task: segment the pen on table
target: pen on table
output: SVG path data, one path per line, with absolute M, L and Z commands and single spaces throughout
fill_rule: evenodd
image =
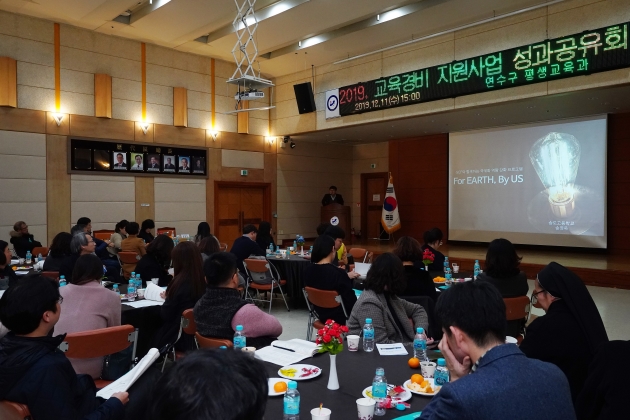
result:
M 398 347 L 381 348 L 381 350 L 397 349 L 398 349 L 402 348 L 400 347 L 396 346 Z
M 272 347 L 281 349 L 292 352 L 295 352 L 295 350 L 290 349 L 278 346 L 272 346 Z

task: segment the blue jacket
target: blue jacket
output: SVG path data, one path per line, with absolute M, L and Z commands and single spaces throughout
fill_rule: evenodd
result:
M 463 420 L 467 419 L 510 420 L 572 420 L 576 419 L 567 378 L 555 365 L 528 358 L 514 344 L 504 344 L 491 349 L 481 358 L 476 371 L 444 386 L 422 412 L 421 419 L 452 419 Z

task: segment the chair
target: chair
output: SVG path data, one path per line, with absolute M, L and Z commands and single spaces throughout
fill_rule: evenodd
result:
M 374 253 L 371 251 L 367 253 L 366 257 L 364 262 L 366 263 L 370 263 L 370 265 L 373 261 L 373 259 Z
M 26 405 L 4 400 L 6 401 L 0 401 L 0 419 L 7 420 L 32 420 L 30 412 Z
M 195 337 L 200 349 L 201 348 L 218 348 L 222 346 L 225 346 L 229 348 L 233 348 L 233 344 L 232 340 L 215 338 L 205 337 L 201 335 L 197 332 L 195 332 Z
M 97 230 L 93 231 L 93 236 L 101 240 L 110 240 L 112 235 L 116 232 L 114 230 L 104 229 L 100 229 L 102 230 Z
M 519 330 L 524 331 L 523 327 L 528 321 L 531 311 L 531 300 L 526 296 L 519 296 L 521 297 L 509 298 L 503 298 L 506 308 L 506 318 L 508 322 L 508 330 L 510 325 L 511 324 L 518 324 Z M 523 334 L 519 333 L 517 337 L 518 345 L 523 339 Z
M 111 327 L 68 334 L 63 342 L 59 345 L 59 349 L 65 353 L 66 357 L 80 359 L 102 357 L 119 352 L 133 345 L 133 349 L 130 361 L 130 369 L 135 357 L 137 342 L 137 332 L 132 325 L 121 325 L 123 326 Z M 114 381 L 108 381 L 97 379 L 95 382 L 96 387 L 100 389 L 108 385 Z
M 176 228 L 174 227 L 163 227 L 157 229 L 157 233 L 158 235 L 162 234 L 166 234 L 171 237 L 175 237 L 176 235 Z
M 441 339 L 443 335 L 442 327 L 435 316 L 435 303 L 431 297 L 427 296 L 399 296 L 399 298 L 415 304 L 421 305 L 425 310 L 427 314 L 429 326 L 427 332 L 426 330 L 427 335 L 437 341 Z M 411 320 L 412 324 L 413 326 L 413 320 Z
M 265 259 L 245 259 L 243 262 L 247 275 L 245 295 L 247 300 L 253 301 L 268 302 L 259 298 L 259 291 L 271 292 L 269 299 L 269 308 L 268 312 L 270 313 L 272 301 L 272 294 L 275 289 L 279 289 L 288 312 L 290 310 L 281 286 L 286 285 L 286 280 L 281 280 L 277 269 Z M 256 289 L 256 300 L 249 295 L 249 288 Z
M 36 257 L 41 253 L 43 257 L 47 257 L 49 250 L 49 248 L 47 247 L 34 247 L 31 252 L 34 258 L 35 257 Z
M 52 279 L 57 280 L 59 277 L 59 272 L 57 271 L 42 271 L 41 274 L 42 276 L 51 278 Z
M 175 345 L 180 339 L 183 333 L 194 336 L 196 332 L 196 322 L 195 324 L 193 309 L 188 309 L 183 311 L 180 322 L 180 328 L 176 340 L 171 344 L 170 344 L 166 354 L 172 352 L 173 361 L 183 357 L 184 353 L 180 351 L 175 350 Z M 164 362 L 162 368 L 163 372 L 167 357 L 165 357 Z M 199 347 L 199 343 L 195 340 L 195 343 L 198 349 Z
M 352 248 L 347 252 L 354 258 L 355 262 L 360 262 L 364 263 L 368 255 L 368 251 L 366 249 L 362 248 Z
M 302 288 L 309 312 L 309 317 L 307 325 L 307 341 L 310 341 L 313 328 L 318 330 L 324 327 L 324 323 L 319 318 L 319 316 L 311 305 L 317 306 L 323 308 L 335 308 L 341 305 L 346 319 L 349 318 L 341 296 L 335 291 L 323 290 L 310 287 Z
M 117 255 L 121 268 L 121 276 L 124 272 L 124 278 L 129 279 L 128 275 L 122 268 L 124 264 L 132 265 L 128 271 L 130 273 L 134 271 L 139 258 L 139 256 L 136 252 L 124 251 L 118 251 Z

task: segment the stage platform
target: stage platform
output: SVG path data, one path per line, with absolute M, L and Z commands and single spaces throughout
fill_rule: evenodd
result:
M 535 279 L 538 272 L 550 262 L 554 261 L 572 270 L 588 285 L 626 289 L 630 289 L 630 258 L 626 256 L 601 254 L 593 253 L 542 250 L 516 249 L 522 258 L 521 267 L 530 279 Z M 487 246 L 467 245 L 454 245 L 444 244 L 439 250 L 449 257 L 449 261 L 459 263 L 463 270 L 472 271 L 475 259 L 479 259 L 483 268 Z M 365 248 L 377 255 L 393 250 L 395 243 L 375 240 L 357 240 L 348 248 L 357 247 Z

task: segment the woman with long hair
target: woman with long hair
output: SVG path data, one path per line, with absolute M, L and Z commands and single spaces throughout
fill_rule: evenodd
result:
M 485 271 L 477 276 L 477 281 L 485 281 L 494 285 L 499 291 L 504 298 L 523 296 L 527 295 L 528 291 L 528 286 L 526 274 L 518 269 L 522 258 L 517 254 L 513 245 L 508 239 L 494 239 L 489 245 L 486 256 L 485 267 Z
M 161 308 L 161 316 L 163 325 L 156 335 L 155 347 L 161 348 L 167 344 L 173 344 L 177 338 L 182 314 L 186 309 L 192 309 L 200 297 L 205 293 L 206 285 L 202 265 L 201 255 L 197 246 L 191 240 L 179 244 L 172 250 L 172 258 L 174 273 L 173 279 L 169 284 L 165 293 L 165 301 Z M 183 351 L 193 349 L 193 336 L 183 335 L 175 347 Z
M 416 327 L 422 327 L 428 332 L 428 315 L 422 306 L 398 298 L 398 294 L 404 291 L 406 287 L 402 261 L 392 253 L 384 253 L 375 260 L 367 274 L 364 284 L 365 289 L 361 294 L 351 313 L 347 323 L 350 334 L 358 335 L 362 333 L 366 318 L 372 318 L 375 336 L 375 343 L 401 343 L 408 344 L 413 342 L 415 332 L 412 323 Z
M 129 223 L 127 220 L 123 219 L 115 225 L 115 233 L 111 237 L 111 241 L 112 245 L 107 248 L 107 249 L 110 254 L 115 256 L 121 249 L 121 245 L 123 240 L 127 238 L 128 234 L 127 235 L 126 229 Z
M 146 244 L 151 243 L 155 238 L 151 231 L 155 228 L 155 222 L 151 219 L 147 219 L 143 221 L 139 230 L 138 237 L 144 240 Z
M 424 233 L 423 236 L 424 243 L 422 246 L 423 251 L 427 249 L 434 254 L 434 259 L 432 263 L 428 266 L 430 271 L 443 272 L 444 268 L 445 256 L 437 249 L 442 246 L 443 232 L 438 228 L 432 228 Z
M 194 238 L 194 244 L 199 245 L 202 240 L 207 237 L 212 235 L 211 234 L 210 225 L 206 222 L 199 222 L 197 233 Z
M 173 251 L 174 243 L 172 239 L 166 235 L 159 235 L 146 247 L 146 253 L 138 263 L 135 268 L 136 274 L 140 274 L 144 284 L 150 283 L 153 278 L 159 278 L 158 285 L 163 287 L 168 285 L 172 277 L 168 272 L 171 262 L 171 252 Z
M 259 225 L 256 241 L 259 246 L 263 250 L 269 249 L 270 244 L 273 244 L 275 250 L 275 242 L 273 238 L 271 223 L 265 221 L 261 221 Z
M 45 271 L 59 271 L 63 260 L 71 254 L 70 248 L 70 244 L 72 240 L 72 235 L 67 232 L 60 232 L 55 236 L 49 249 L 49 252 L 44 262 L 43 269 Z
M 205 262 L 208 257 L 214 253 L 221 251 L 219 242 L 212 234 L 202 240 L 199 244 L 198 248 L 199 248 L 203 262 Z
M 119 296 L 107 289 L 101 286 L 100 282 L 103 275 L 103 264 L 100 258 L 93 254 L 86 254 L 78 257 L 68 285 L 59 289 L 63 302 L 61 314 L 58 322 L 55 326 L 55 334 L 62 334 L 79 332 L 116 326 L 121 325 L 121 302 Z M 103 364 L 103 358 L 95 358 L 91 359 L 69 359 L 78 374 L 87 374 L 96 379 L 100 377 Z
M 428 272 L 417 267 L 414 263 L 421 262 L 422 258 L 422 249 L 420 243 L 415 239 L 409 236 L 402 236 L 397 242 L 393 253 L 401 259 L 403 265 L 403 269 L 406 280 L 406 286 L 405 291 L 401 292 L 401 296 L 429 296 L 435 303 L 437 300 L 437 295 L 434 284 Z

